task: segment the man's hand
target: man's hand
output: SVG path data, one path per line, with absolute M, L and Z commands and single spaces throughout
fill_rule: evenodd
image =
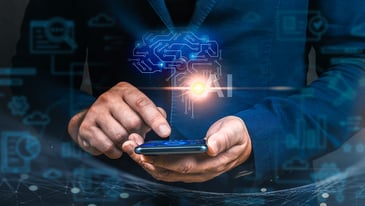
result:
M 175 155 L 149 156 L 139 155 L 134 152 L 134 148 L 144 141 L 142 136 L 137 134 L 132 134 L 129 141 L 125 142 L 123 145 L 123 150 L 127 153 L 149 173 L 158 180 L 169 182 L 203 182 L 211 179 L 239 165 L 248 159 L 252 150 L 251 141 L 248 132 L 244 123 L 240 118 L 232 116 L 228 116 L 216 122 L 211 126 L 206 135 L 208 150 L 207 154 L 191 155 Z
M 135 87 L 125 82 L 121 82 L 100 96 L 89 109 L 83 111 L 75 115 L 70 121 L 68 127 L 68 131 L 72 138 L 86 151 L 94 155 L 104 154 L 113 159 L 121 158 L 122 152 L 122 145 L 128 138 L 130 134 L 134 133 L 139 135 L 139 137 L 144 138 L 145 134 L 152 129 L 157 134 L 162 137 L 167 137 L 171 134 L 171 129 L 166 119 L 166 113 L 162 108 L 156 107 L 150 99 Z

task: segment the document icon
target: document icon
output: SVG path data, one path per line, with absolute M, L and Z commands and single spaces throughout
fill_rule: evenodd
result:
M 75 39 L 75 29 L 74 22 L 69 20 L 64 19 L 60 17 L 56 17 L 48 20 L 35 20 L 30 23 L 30 52 L 36 54 L 64 54 L 73 53 L 77 46 Z
M 27 132 L 21 132 L 17 131 L 15 132 L 3 132 L 1 138 L 1 171 L 5 173 L 25 173 L 30 172 L 30 166 L 31 160 L 35 159 L 39 155 L 41 148 L 39 140 Z

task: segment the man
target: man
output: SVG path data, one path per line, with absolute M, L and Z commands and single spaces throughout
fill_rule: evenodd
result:
M 33 66 L 37 68 L 39 78 L 29 78 L 23 83 L 32 87 L 15 89 L 15 94 L 27 94 L 34 108 L 41 108 L 63 99 L 69 103 L 65 109 L 72 107 L 72 117 L 68 124 L 68 131 L 73 140 L 83 149 L 94 155 L 103 154 L 112 159 L 119 159 L 124 152 L 156 179 L 167 182 L 201 182 L 218 181 L 237 169 L 253 169 L 258 182 L 277 188 L 309 181 L 308 176 L 297 172 L 297 168 L 287 167 L 288 163 L 298 161 L 308 166 L 313 159 L 339 146 L 355 132 L 344 126 L 350 117 L 360 115 L 359 105 L 363 104 L 364 53 L 365 41 L 365 31 L 352 29 L 362 25 L 365 19 L 363 1 L 353 0 L 347 2 L 326 0 L 316 1 L 292 1 L 266 0 L 261 2 L 253 1 L 216 1 L 212 0 L 182 1 L 87 1 L 53 1 L 31 0 L 26 13 L 16 57 L 12 60 L 15 66 Z M 221 90 L 211 92 L 208 100 L 181 99 L 181 94 L 175 89 L 191 74 L 202 74 L 198 67 L 190 71 L 187 65 L 180 70 L 177 66 L 166 66 L 163 61 L 161 71 L 149 72 L 138 70 L 132 63 L 142 53 L 133 53 L 139 46 L 137 42 L 149 42 L 143 37 L 150 34 L 156 39 L 165 35 L 184 34 L 186 31 L 204 41 L 214 40 L 222 51 L 219 64 L 209 71 L 210 84 Z M 174 139 L 207 138 L 208 154 L 151 157 L 135 154 L 133 149 L 147 138 L 169 137 Z M 42 50 L 34 46 L 37 34 L 34 30 L 37 25 L 51 30 L 44 36 L 53 43 L 63 42 L 68 48 Z M 92 96 L 76 89 L 80 87 L 81 77 L 73 65 L 87 59 L 92 89 Z M 319 79 L 306 86 L 306 78 L 308 53 L 312 47 L 316 50 Z M 234 190 L 231 178 L 221 189 L 225 191 Z M 360 48 L 360 52 L 347 52 L 346 48 Z M 174 61 L 191 61 L 194 57 L 183 60 L 175 58 Z M 93 22 L 100 17 L 104 19 L 100 23 Z

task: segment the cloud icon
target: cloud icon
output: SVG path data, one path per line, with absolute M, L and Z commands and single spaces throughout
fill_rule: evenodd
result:
M 241 20 L 245 23 L 247 23 L 252 24 L 257 23 L 261 20 L 261 16 L 254 12 L 248 12 L 247 14 L 243 16 Z
M 28 115 L 23 119 L 23 123 L 27 125 L 46 125 L 50 122 L 50 118 L 48 117 L 49 116 L 40 112 L 36 111 Z
M 115 25 L 115 20 L 109 16 L 103 13 L 100 14 L 90 19 L 88 22 L 89 27 L 111 27 Z
M 43 177 L 47 179 L 58 179 L 62 177 L 62 173 L 61 171 L 57 169 L 52 168 L 48 170 L 43 173 Z
M 303 160 L 298 157 L 293 157 L 293 158 L 287 161 L 283 164 L 283 168 L 286 170 L 305 170 L 309 168 L 309 166 L 308 162 L 307 162 Z

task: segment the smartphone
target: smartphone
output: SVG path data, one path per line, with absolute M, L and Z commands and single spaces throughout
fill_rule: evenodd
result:
M 205 141 L 205 139 L 198 139 L 196 140 L 156 140 L 145 142 L 146 143 L 140 145 L 135 148 L 135 153 L 139 154 L 150 155 L 158 155 L 179 154 L 190 154 L 203 153 L 207 151 L 207 147 Z

